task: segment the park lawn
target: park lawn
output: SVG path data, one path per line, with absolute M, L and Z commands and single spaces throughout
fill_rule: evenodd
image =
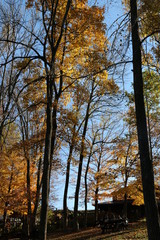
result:
M 146 229 L 139 229 L 132 231 L 130 229 L 130 231 L 117 234 L 117 236 L 113 235 L 115 236 L 107 236 L 103 238 L 100 239 L 115 240 L 128 240 L 137 239 L 141 240 L 142 239 L 146 240 L 148 239 L 147 234 L 147 233 Z M 97 238 L 92 238 L 92 240 L 93 240 Z
M 48 240 L 88 240 L 111 240 L 133 240 L 131 239 L 148 240 L 147 233 L 145 222 L 137 222 L 139 223 L 135 223 L 129 224 L 129 228 L 123 231 L 107 233 L 102 234 L 102 232 L 100 228 L 90 228 L 85 230 L 81 230 L 77 232 L 65 234 L 61 233 L 53 235 L 48 236 Z

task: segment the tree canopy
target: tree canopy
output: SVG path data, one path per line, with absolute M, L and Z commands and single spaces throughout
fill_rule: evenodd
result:
M 36 228 L 37 218 L 39 218 L 40 232 L 39 239 L 47 240 L 47 230 L 48 210 L 50 205 L 56 206 L 57 193 L 56 188 L 62 187 L 61 196 L 63 200 L 63 226 L 65 230 L 68 226 L 68 211 L 70 199 L 74 198 L 74 228 L 78 229 L 78 210 L 82 201 L 85 209 L 85 226 L 87 226 L 87 216 L 88 206 L 95 205 L 95 223 L 98 215 L 98 203 L 111 197 L 123 200 L 126 204 L 128 199 L 132 199 L 135 205 L 145 204 L 148 227 L 148 236 L 152 239 L 154 224 L 149 226 L 151 214 L 148 206 L 152 202 L 154 206 L 154 222 L 157 227 L 156 231 L 158 235 L 159 224 L 156 219 L 156 199 L 159 199 L 159 144 L 160 89 L 159 84 L 160 30 L 160 6 L 158 0 L 151 1 L 145 0 L 141 1 L 131 0 L 122 1 L 124 14 L 116 19 L 110 27 L 107 21 L 107 9 L 96 1 L 48 0 L 13 0 L 8 2 L 4 0 L 0 5 L 0 161 L 0 188 L 1 192 L 0 201 L 0 212 L 3 216 L 3 233 L 6 233 L 7 219 L 11 214 L 16 213 L 23 218 L 28 238 L 32 235 Z M 134 78 L 134 82 L 128 90 L 127 84 L 129 64 L 133 64 L 133 69 L 129 75 L 130 79 Z M 124 213 L 127 217 L 126 211 L 124 206 Z

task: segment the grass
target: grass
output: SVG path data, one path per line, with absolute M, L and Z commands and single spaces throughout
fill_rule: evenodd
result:
M 129 225 L 128 229 L 118 232 L 114 232 L 106 233 L 102 234 L 102 232 L 100 228 L 91 228 L 84 230 L 79 230 L 81 231 L 66 234 L 62 233 L 63 232 L 54 235 L 50 235 L 48 238 L 48 240 L 131 240 L 133 239 L 146 240 L 148 239 L 147 234 L 146 226 L 145 222 L 137 222 L 139 223 L 135 223 L 129 224 Z
M 115 235 L 110 237 L 108 236 L 107 236 L 103 238 L 100 239 L 115 240 L 127 240 L 138 239 L 142 240 L 143 239 L 147 240 L 148 239 L 146 229 L 138 229 L 134 231 L 129 230 L 131 231 L 120 233 L 116 236 Z M 97 240 L 93 238 L 92 238 L 92 240 Z

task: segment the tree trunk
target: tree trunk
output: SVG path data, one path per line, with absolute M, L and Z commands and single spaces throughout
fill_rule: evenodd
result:
M 126 190 L 128 182 L 128 175 L 129 177 L 128 168 L 128 157 L 131 145 L 131 137 L 130 128 L 129 130 L 129 137 L 130 135 L 129 143 L 126 154 L 125 163 L 125 174 L 124 178 L 125 176 L 124 187 L 125 191 L 124 198 L 123 215 L 124 216 L 122 217 L 127 218 L 127 192 Z
M 88 193 L 88 189 L 87 178 L 89 167 L 90 162 L 93 149 L 93 144 L 94 146 L 96 136 L 94 136 L 90 150 L 90 151 L 87 164 L 85 174 L 85 227 L 87 227 L 87 205 Z
M 82 138 L 81 148 L 80 157 L 79 164 L 78 173 L 77 182 L 75 196 L 74 212 L 74 229 L 77 230 L 78 230 L 78 207 L 79 193 L 80 187 L 81 177 L 82 169 L 83 159 L 84 145 L 85 137 L 87 129 L 87 127 L 88 119 L 86 119 L 85 125 Z
M 53 105 L 52 120 L 52 130 L 51 145 L 50 160 L 50 169 L 49 180 L 51 176 L 51 174 L 52 167 L 53 161 L 52 163 L 53 157 L 55 146 L 56 135 L 57 129 L 57 109 L 59 97 L 56 94 Z
M 145 110 L 144 102 L 143 87 L 142 71 L 141 54 L 141 45 L 138 31 L 137 2 L 136 0 L 130 0 L 131 14 L 132 37 L 133 59 L 134 84 L 135 105 L 136 109 L 137 130 L 138 134 L 138 141 L 140 156 L 141 166 L 141 170 L 143 189 L 145 208 L 146 217 L 147 223 L 148 236 L 150 240 L 156 240 L 160 239 L 159 215 L 156 201 L 154 185 L 154 179 L 153 166 L 150 157 L 148 139 L 147 130 Z
M 152 149 L 152 145 L 151 132 L 150 120 L 149 113 L 149 108 L 148 103 L 147 92 L 146 94 L 146 108 L 147 116 L 148 130 L 149 145 L 150 157 L 151 161 L 153 161 Z
M 50 33 L 52 37 L 49 41 L 51 49 L 51 57 L 50 70 L 48 71 L 47 61 L 45 62 L 45 66 L 47 77 L 46 81 L 47 83 L 47 125 L 45 142 L 44 163 L 43 167 L 42 188 L 42 203 L 41 207 L 40 228 L 40 238 L 43 240 L 47 240 L 47 227 L 48 205 L 49 198 L 50 182 L 51 171 L 52 159 L 52 155 L 53 155 L 56 136 L 56 131 L 57 127 L 56 120 L 58 99 L 61 95 L 63 80 L 63 74 L 61 74 L 60 79 L 59 91 L 57 91 L 57 87 L 55 83 L 55 59 L 57 51 L 61 42 L 65 27 L 66 20 L 67 18 L 71 3 L 71 0 L 67 0 L 66 9 L 64 14 L 60 31 L 59 36 L 56 42 L 53 36 L 55 30 L 55 21 L 56 11 L 57 7 L 54 6 L 55 2 L 52 1 L 51 5 L 55 11 L 52 12 L 51 16 L 52 20 L 52 24 L 50 26 L 51 29 L 47 29 L 46 34 L 46 39 L 48 39 Z M 45 14 L 44 3 L 46 1 L 42 1 L 42 14 L 46 15 Z M 65 47 L 64 45 L 62 58 L 61 65 L 63 65 L 64 55 L 65 51 Z M 44 46 L 44 52 L 45 58 L 49 58 L 46 54 L 46 46 Z M 53 104 L 53 85 L 54 86 L 55 100 Z M 58 6 L 58 1 L 56 2 L 57 6 Z
M 78 174 L 76 188 L 75 195 L 74 212 L 74 229 L 77 230 L 78 230 L 78 204 L 79 196 L 80 184 L 81 180 L 82 168 L 83 160 L 84 156 L 83 156 L 85 144 L 85 138 L 87 130 L 87 128 L 89 117 L 89 113 L 91 101 L 93 96 L 94 88 L 94 82 L 95 82 L 93 79 L 92 86 L 92 87 L 89 100 L 87 107 L 85 118 L 84 128 L 83 131 L 81 143 L 80 156 L 79 163 Z
M 37 186 L 36 195 L 35 199 L 34 208 L 31 220 L 32 230 L 31 228 L 32 232 L 33 233 L 34 233 L 36 229 L 35 228 L 35 224 L 37 211 L 39 202 L 40 195 L 41 183 L 40 177 L 41 173 L 42 162 L 42 158 L 40 157 L 38 165 L 37 178 Z
M 53 95 L 52 90 L 52 83 L 53 79 L 51 80 L 48 76 L 47 81 L 47 125 L 45 141 L 45 145 L 44 160 L 43 168 L 42 187 L 42 202 L 41 207 L 40 226 L 40 239 L 45 240 L 47 239 L 47 226 L 48 206 L 49 196 L 50 180 L 51 156 L 51 151 L 52 131 L 52 93 Z
M 74 142 L 73 144 L 74 139 L 71 144 L 70 147 L 69 155 L 67 161 L 66 177 L 64 192 L 63 203 L 63 227 L 65 230 L 68 226 L 68 221 L 67 206 L 67 202 L 68 188 L 69 184 L 70 170 L 70 166 L 72 155 Z M 73 139 L 74 137 L 74 132 L 73 134 Z
M 23 118 L 21 115 L 21 123 L 22 133 L 23 145 L 24 155 L 26 160 L 27 166 L 26 183 L 27 181 L 27 208 L 28 206 L 27 213 L 27 228 L 26 230 L 28 238 L 30 237 L 31 231 L 31 192 L 30 187 L 31 189 L 30 182 L 30 177 L 31 179 L 30 172 L 30 162 L 29 149 L 27 144 L 25 147 L 25 140 L 28 141 L 29 141 L 29 133 L 28 126 L 29 122 L 28 117 L 28 110 L 26 113 L 26 124 L 25 126 Z
M 91 157 L 91 153 L 90 151 L 90 155 L 89 155 L 86 169 L 85 176 L 85 227 L 87 227 L 87 206 L 88 192 L 87 178 L 89 166 Z
M 97 172 L 96 186 L 95 195 L 95 225 L 97 224 L 98 218 L 98 201 L 99 187 L 99 178 L 98 173 L 100 172 L 101 162 L 102 155 L 103 151 L 103 145 L 102 143 L 100 153 L 98 161 Z
M 98 218 L 98 198 L 99 188 L 97 185 L 95 193 L 95 226 L 97 224 Z

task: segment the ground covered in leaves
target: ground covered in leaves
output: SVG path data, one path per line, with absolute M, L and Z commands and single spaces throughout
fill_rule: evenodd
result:
M 147 234 L 145 222 L 139 222 L 137 223 L 130 223 L 127 229 L 123 231 L 106 233 L 102 234 L 102 232 L 100 228 L 90 228 L 85 230 L 81 230 L 77 232 L 71 233 L 60 233 L 60 232 L 53 235 L 54 234 L 49 235 L 48 240 L 88 240 L 86 239 L 95 240 L 106 240 L 104 239 L 111 240 L 120 240 L 124 239 L 128 240 L 137 239 L 141 239 L 139 240 L 145 239 L 147 240 Z

